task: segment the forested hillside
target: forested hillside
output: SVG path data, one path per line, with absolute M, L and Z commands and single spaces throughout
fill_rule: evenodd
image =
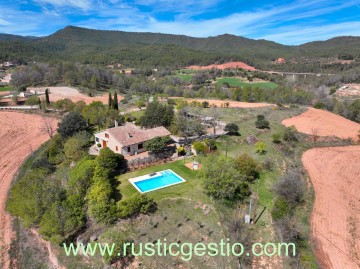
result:
M 137 67 L 159 67 L 176 67 L 194 64 L 203 65 L 216 62 L 223 62 L 231 60 L 239 60 L 258 67 L 279 57 L 287 58 L 308 57 L 325 57 L 336 58 L 346 52 L 344 59 L 357 59 L 360 54 L 360 37 L 339 37 L 325 41 L 308 43 L 300 46 L 286 46 L 271 41 L 250 39 L 227 34 L 205 38 L 197 38 L 181 35 L 176 35 L 153 33 L 140 33 L 94 30 L 69 26 L 49 36 L 40 38 L 24 37 L 8 35 L 0 35 L 0 61 L 12 60 L 29 61 L 42 61 L 51 59 L 77 61 L 82 63 L 105 64 L 120 63 L 126 66 Z

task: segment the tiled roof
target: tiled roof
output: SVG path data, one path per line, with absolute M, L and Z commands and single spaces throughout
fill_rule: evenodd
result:
M 109 139 L 114 139 L 123 146 L 128 146 L 140 143 L 145 142 L 159 136 L 161 137 L 170 135 L 170 132 L 166 128 L 162 127 L 163 126 L 150 129 L 143 129 L 131 123 L 127 123 L 123 126 L 115 127 L 114 128 L 106 129 L 105 132 L 109 133 L 110 137 Z

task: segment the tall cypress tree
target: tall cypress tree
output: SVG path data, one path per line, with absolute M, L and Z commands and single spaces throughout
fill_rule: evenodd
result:
M 109 95 L 108 104 L 109 108 L 112 108 L 113 106 L 113 102 L 111 93 L 109 91 Z
M 48 87 L 45 91 L 45 98 L 46 104 L 50 104 L 49 95 L 49 90 Z
M 118 103 L 117 92 L 114 93 L 113 108 L 116 110 L 118 110 Z

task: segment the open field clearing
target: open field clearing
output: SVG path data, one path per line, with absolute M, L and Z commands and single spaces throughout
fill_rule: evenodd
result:
M 336 91 L 335 95 L 339 97 L 355 97 L 355 98 L 360 96 L 360 84 L 349 84 L 345 85 L 338 90 Z
M 266 89 L 275 89 L 278 85 L 275 83 L 266 81 L 254 82 L 248 82 L 244 81 L 239 78 L 229 77 L 225 77 L 227 78 L 221 78 L 217 80 L 217 83 L 221 84 L 225 83 L 229 83 L 230 86 L 239 87 L 245 87 L 247 86 L 252 87 L 256 87 Z
M 226 103 L 229 103 L 229 107 L 234 108 L 250 108 L 267 107 L 272 105 L 273 104 L 261 103 L 252 103 L 235 101 L 225 100 L 205 99 L 183 98 L 189 102 L 195 101 L 200 102 L 206 101 L 210 104 L 208 105 L 215 105 L 218 107 L 220 107 Z
M 188 69 L 199 70 L 207 70 L 214 69 L 212 68 L 218 69 L 235 68 L 239 68 L 247 70 L 253 71 L 257 70 L 255 68 L 242 62 L 227 62 L 229 63 L 219 64 L 214 64 L 206 66 L 191 66 L 187 67 Z
M 8 191 L 10 188 L 12 180 L 16 172 L 28 155 L 35 151 L 40 145 L 50 138 L 48 134 L 43 129 L 45 124 L 44 120 L 41 116 L 12 112 L 0 112 L 0 137 L 3 144 L 0 150 L 0 224 L 0 268 L 9 268 L 9 263 L 10 261 L 7 252 L 9 246 L 11 242 L 11 218 L 9 214 L 5 212 L 6 200 Z M 57 119 L 51 119 L 51 124 L 55 129 L 57 125 Z
M 41 93 L 41 92 L 45 92 L 45 89 L 48 88 L 50 91 L 50 101 L 53 102 L 62 99 L 68 98 L 74 102 L 83 101 L 87 104 L 89 104 L 94 101 L 100 101 L 104 103 L 108 103 L 108 93 L 106 93 L 100 96 L 97 96 L 91 97 L 81 93 L 76 89 L 74 88 L 68 87 L 29 87 L 28 90 L 35 90 Z M 120 100 L 123 98 L 119 96 L 118 95 L 118 99 Z
M 306 112 L 302 114 L 295 117 L 283 120 L 282 123 L 286 126 L 295 126 L 298 131 L 307 134 L 311 135 L 326 136 L 335 136 L 344 139 L 351 138 L 357 140 L 357 136 L 360 129 L 360 124 L 357 123 L 344 118 L 340 116 L 324 110 L 312 108 L 309 108 Z
M 316 254 L 323 268 L 360 268 L 360 201 L 358 191 L 360 187 L 360 146 L 350 146 L 348 147 L 318 148 L 309 150 L 304 153 L 302 157 L 302 161 L 309 175 L 315 191 L 315 203 L 311 221 L 312 225 L 312 233 L 316 241 Z

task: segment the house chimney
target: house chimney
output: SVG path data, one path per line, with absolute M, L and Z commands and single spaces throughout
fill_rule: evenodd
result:
M 118 121 L 116 120 L 114 120 L 115 127 L 118 127 Z
M 131 138 L 133 136 L 129 133 L 128 132 L 128 137 Z

